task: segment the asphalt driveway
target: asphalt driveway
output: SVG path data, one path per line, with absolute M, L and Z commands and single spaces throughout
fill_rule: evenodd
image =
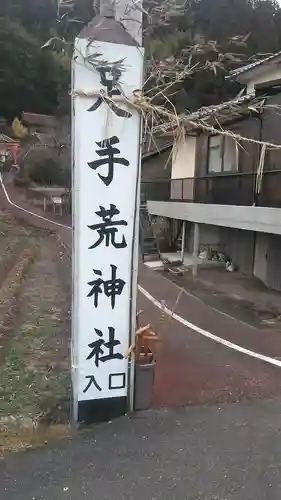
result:
M 79 500 L 88 498 L 92 500 L 260 500 L 280 500 L 281 494 L 280 474 L 281 470 L 281 402 L 263 400 L 209 407 L 203 406 L 172 410 L 153 410 L 135 416 L 132 420 L 126 417 L 88 429 L 71 440 L 61 443 L 55 448 L 49 448 L 12 455 L 0 462 L 0 500 Z

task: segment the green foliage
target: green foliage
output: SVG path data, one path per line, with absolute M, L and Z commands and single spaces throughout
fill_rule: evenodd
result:
M 71 13 L 71 19 L 67 11 L 58 12 L 58 0 L 7 0 L 0 2 L 0 115 L 10 120 L 15 116 L 19 116 L 23 110 L 47 114 L 53 114 L 58 112 L 63 114 L 69 112 L 70 58 L 65 55 L 60 55 L 49 50 L 41 50 L 42 45 L 51 37 L 57 35 L 68 41 L 72 41 L 76 35 L 93 16 L 93 0 L 80 0 L 74 1 Z
M 35 37 L 42 40 L 49 36 L 51 28 L 57 13 L 57 4 L 56 0 L 10 0 L 8 1 L 2 1 L 0 5 L 0 16 L 3 17 L 8 18 L 21 25 L 30 33 Z
M 68 8 L 70 2 L 62 0 L 58 2 L 60 6 L 58 11 L 57 20 L 55 31 L 53 29 L 52 33 L 59 36 L 69 42 L 72 42 L 77 34 L 81 31 L 83 27 L 91 21 L 95 14 L 93 4 L 94 4 L 93 0 L 73 0 L 71 7 L 72 8 Z M 66 4 L 66 7 L 63 6 Z
M 64 172 L 54 160 L 50 158 L 48 158 L 43 161 L 39 163 L 33 165 L 28 168 L 26 173 L 29 178 L 34 182 L 38 184 L 45 185 L 51 185 L 66 186 L 68 182 L 69 172 Z
M 24 127 L 22 123 L 18 117 L 15 117 L 12 123 L 11 129 L 12 127 L 13 134 L 16 138 L 23 139 L 28 135 L 28 131 L 26 127 Z
M 17 23 L 0 17 L 0 114 L 11 120 L 16 116 L 20 116 L 22 110 L 49 114 L 56 111 L 58 104 L 58 87 L 64 82 L 65 89 L 67 92 L 68 72 L 59 65 L 52 52 L 43 52 L 37 39 L 27 33 L 24 27 Z
M 148 72 L 153 74 L 149 86 L 159 85 L 158 76 L 162 77 L 163 69 L 162 62 L 168 60 L 171 68 L 173 61 L 183 60 L 185 64 L 192 54 L 192 63 L 196 64 L 208 59 L 208 64 L 203 71 L 197 71 L 187 77 L 182 85 L 176 86 L 176 90 L 181 90 L 180 104 L 194 109 L 200 105 L 207 105 L 229 97 L 237 91 L 237 87 L 224 83 L 225 72 L 240 64 L 255 53 L 263 54 L 275 52 L 281 49 L 281 8 L 275 0 L 144 0 L 144 10 L 149 14 L 144 16 L 144 41 L 148 62 Z M 70 60 L 68 55 L 59 51 L 59 38 L 68 43 L 73 42 L 75 36 L 94 15 L 93 0 L 74 0 L 70 2 L 66 0 L 1 0 L 0 8 L 0 114 L 10 120 L 15 116 L 19 116 L 22 110 L 49 114 L 69 112 L 69 108 Z M 220 52 L 212 51 L 191 53 L 189 48 L 211 40 L 215 42 Z M 174 104 L 178 104 L 178 96 L 174 87 L 170 87 L 169 96 Z M 48 39 L 54 39 L 56 51 L 52 52 L 53 44 L 43 50 L 40 49 Z M 246 43 L 234 39 L 238 35 L 249 35 Z M 169 79 L 174 78 L 174 73 L 170 70 Z M 234 58 L 224 56 L 234 54 Z
M 161 17 L 165 22 L 158 23 L 150 16 L 151 26 L 146 26 L 149 34 L 145 40 L 147 52 L 149 73 L 154 75 L 149 84 L 157 87 L 162 77 L 163 82 L 175 79 L 175 74 L 188 65 L 192 66 L 197 65 L 192 75 L 188 75 L 182 85 L 185 95 L 181 92 L 181 105 L 193 110 L 200 106 L 214 104 L 231 97 L 239 91 L 240 87 L 226 82 L 225 77 L 228 71 L 245 63 L 254 54 L 263 55 L 281 50 L 281 10 L 279 4 L 274 0 L 189 0 L 185 5 L 185 10 L 178 15 L 170 15 L 169 6 L 173 9 L 173 2 L 170 0 L 170 4 L 166 3 L 166 13 L 162 11 Z M 145 7 L 149 10 L 152 1 L 154 10 L 155 0 L 146 0 Z M 178 95 L 174 93 L 170 99 L 176 106 Z M 167 79 L 163 78 L 165 74 L 169 75 Z M 175 3 L 181 4 L 179 0 Z
M 24 175 L 19 174 L 15 176 L 13 180 L 13 184 L 17 187 L 23 188 L 27 188 L 31 185 L 31 181 L 28 177 Z
M 191 42 L 190 33 L 186 32 L 179 32 L 175 34 L 168 34 L 159 38 L 154 38 L 145 40 L 147 49 L 154 58 L 158 60 L 162 60 L 169 57 L 169 56 L 179 54 L 183 47 L 189 46 Z

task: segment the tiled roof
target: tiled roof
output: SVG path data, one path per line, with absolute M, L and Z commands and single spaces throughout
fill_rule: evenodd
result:
M 13 144 L 15 144 L 19 142 L 18 140 L 13 139 L 2 133 L 0 133 L 0 143 Z
M 226 79 L 230 79 L 235 78 L 240 75 L 264 64 L 265 63 L 269 62 L 280 56 L 281 56 L 281 51 L 280 51 L 276 53 L 268 56 L 264 58 L 249 64 L 248 64 L 230 72 L 229 76 L 226 77 Z
M 147 158 L 156 154 L 158 154 L 168 149 L 173 146 L 173 142 L 175 142 L 169 137 L 160 137 L 162 136 L 154 137 L 153 135 L 153 138 L 149 137 L 145 138 L 143 142 L 142 149 L 142 159 Z
M 201 119 L 205 118 L 209 116 L 216 115 L 224 111 L 229 111 L 230 109 L 234 111 L 239 109 L 243 104 L 247 104 L 255 99 L 255 93 L 249 93 L 219 104 L 201 108 L 195 112 L 188 115 L 189 120 Z
M 56 119 L 54 116 L 27 112 L 23 112 L 22 115 L 22 119 L 26 124 L 33 125 L 38 125 L 49 126 L 53 127 L 56 123 Z
M 256 98 L 253 92 L 219 104 L 201 108 L 195 112 L 188 114 L 187 113 L 180 115 L 178 120 L 173 123 L 167 123 L 154 128 L 154 133 L 171 133 L 178 125 L 180 120 L 188 132 L 201 128 L 196 122 L 200 121 L 206 125 L 212 125 L 214 126 L 225 123 L 230 120 L 234 120 L 244 115 L 249 113 L 249 104 L 252 108 L 260 106 L 264 103 L 264 97 Z

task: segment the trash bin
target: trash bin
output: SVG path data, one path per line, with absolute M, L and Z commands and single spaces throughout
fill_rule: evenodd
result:
M 155 376 L 155 367 L 156 363 L 154 360 L 147 364 L 143 364 L 135 363 L 135 381 L 134 404 L 134 408 L 136 411 L 149 409 L 151 406 L 151 402 L 153 393 L 153 389 Z

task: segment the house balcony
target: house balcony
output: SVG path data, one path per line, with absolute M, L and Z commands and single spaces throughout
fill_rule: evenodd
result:
M 150 200 L 159 201 L 191 202 L 196 203 L 226 205 L 251 206 L 255 204 L 256 206 L 281 208 L 281 170 L 264 171 L 259 194 L 255 192 L 256 174 L 252 173 L 241 173 L 214 175 L 210 175 L 198 178 L 188 178 L 142 182 L 141 187 L 141 197 L 142 201 Z
M 201 224 L 207 224 L 275 234 L 281 234 L 281 171 L 264 171 L 259 193 L 256 193 L 256 173 L 239 174 L 210 175 L 200 178 L 174 179 L 170 181 L 150 183 L 148 197 L 145 196 L 145 186 L 141 187 L 143 195 L 148 202 L 148 210 L 151 214 L 169 218 L 188 221 Z M 163 198 L 159 199 L 162 192 Z
M 140 198 L 142 204 L 148 200 L 161 201 L 170 201 L 171 186 L 171 182 L 168 178 L 163 180 L 147 181 L 141 181 L 141 187 Z

